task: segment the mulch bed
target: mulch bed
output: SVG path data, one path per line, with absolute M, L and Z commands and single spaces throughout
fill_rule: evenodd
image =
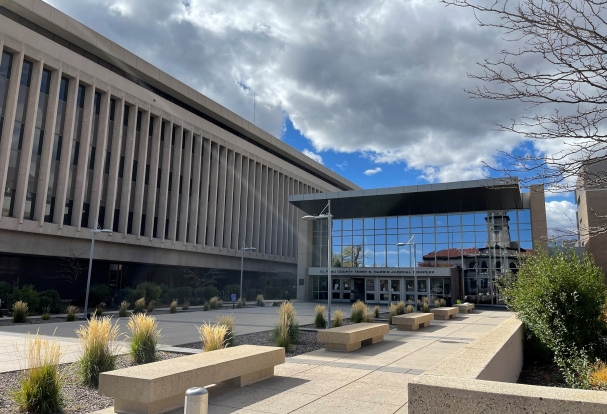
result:
M 566 383 L 560 370 L 557 365 L 553 363 L 543 364 L 537 364 L 532 363 L 524 365 L 517 382 L 523 384 L 552 387 L 569 388 L 568 384 Z
M 62 393 L 64 397 L 65 404 L 63 413 L 68 414 L 84 414 L 110 407 L 114 405 L 113 398 L 101 396 L 96 389 L 90 388 L 80 383 L 78 376 L 74 369 L 74 364 L 65 364 L 61 366 L 61 372 L 65 374 L 66 380 Z M 11 398 L 12 391 L 18 388 L 21 371 L 16 371 L 7 373 L 0 373 L 0 414 L 12 414 L 18 412 L 17 406 L 13 402 Z M 130 356 L 117 356 L 116 369 L 124 368 L 135 365 Z M 160 357 L 162 360 L 175 358 L 185 355 L 176 353 L 160 352 Z

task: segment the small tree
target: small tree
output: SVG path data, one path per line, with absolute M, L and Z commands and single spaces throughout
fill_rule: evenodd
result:
M 224 277 L 221 273 L 221 269 L 208 269 L 200 268 L 182 267 L 181 270 L 181 274 L 195 289 L 212 285 L 216 285 L 216 282 Z
M 58 279 L 65 283 L 74 284 L 78 278 L 84 274 L 84 272 L 88 270 L 88 266 L 84 264 L 81 257 L 85 252 L 76 252 L 70 245 L 66 249 L 66 257 L 62 258 L 59 269 L 55 274 L 44 276 L 49 279 Z
M 604 348 L 603 341 L 601 337 L 602 325 L 600 318 L 607 297 L 604 289 L 602 272 L 587 253 L 580 259 L 573 250 L 559 251 L 550 257 L 544 249 L 538 248 L 532 256 L 523 257 L 519 272 L 501 281 L 503 296 L 509 309 L 517 313 L 517 316 L 540 341 L 554 353 L 555 362 L 561 369 L 569 385 L 578 388 L 586 388 L 591 360 L 600 355 Z

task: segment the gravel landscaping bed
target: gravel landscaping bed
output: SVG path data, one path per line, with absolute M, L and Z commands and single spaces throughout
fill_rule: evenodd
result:
M 96 389 L 90 388 L 81 384 L 77 375 L 74 370 L 74 364 L 65 364 L 61 366 L 61 371 L 66 375 L 66 381 L 62 391 L 65 404 L 63 413 L 68 414 L 84 414 L 103 409 L 114 405 L 113 398 L 99 395 Z M 6 373 L 0 373 L 0 414 L 12 414 L 18 412 L 17 408 L 10 397 L 12 391 L 18 388 L 21 371 L 17 371 Z M 117 369 L 134 365 L 130 356 L 123 355 L 117 358 Z M 162 360 L 175 358 L 185 355 L 176 353 L 160 352 L 160 356 Z
M 300 331 L 300 340 L 298 344 L 294 344 L 290 350 L 286 352 L 286 357 L 292 357 L 324 348 L 324 344 L 317 342 L 317 336 L 316 332 L 312 332 Z M 276 346 L 272 338 L 271 331 L 262 332 L 240 335 L 236 337 L 237 345 L 251 345 Z M 198 342 L 192 343 L 183 345 L 179 345 L 179 347 L 197 349 L 202 349 L 202 343 Z
M 39 318 L 28 318 L 25 323 L 21 323 L 17 324 L 13 323 L 13 319 L 9 317 L 0 318 L 0 326 L 22 325 L 33 324 L 42 324 L 62 322 L 66 322 L 65 318 L 52 317 L 48 320 L 43 320 Z

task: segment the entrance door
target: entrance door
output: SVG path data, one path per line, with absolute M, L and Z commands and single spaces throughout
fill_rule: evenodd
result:
M 353 278 L 352 280 L 351 278 L 352 285 L 351 298 L 351 302 L 354 302 L 358 300 L 364 301 L 365 287 L 365 279 L 363 278 Z

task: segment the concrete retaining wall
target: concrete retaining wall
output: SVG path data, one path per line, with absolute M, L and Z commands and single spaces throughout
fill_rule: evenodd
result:
M 445 411 L 451 414 L 500 413 L 603 413 L 607 412 L 607 392 L 568 389 L 516 384 L 523 364 L 523 326 L 520 321 L 512 317 L 439 363 L 408 384 L 408 409 L 410 414 L 416 414 Z

